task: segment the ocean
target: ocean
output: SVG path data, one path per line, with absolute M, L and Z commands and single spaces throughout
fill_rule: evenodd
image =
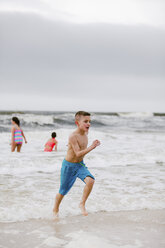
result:
M 165 247 L 164 233 L 165 229 L 165 114 L 155 113 L 91 113 L 91 126 L 88 136 L 90 145 L 94 139 L 100 139 L 101 145 L 85 156 L 84 161 L 90 171 L 96 178 L 93 190 L 87 202 L 87 209 L 90 214 L 86 217 L 82 217 L 78 207 L 84 185 L 78 178 L 71 190 L 62 202 L 58 221 L 53 220 L 52 210 L 55 196 L 59 189 L 61 165 L 66 153 L 68 137 L 75 128 L 73 112 L 43 112 L 39 111 L 13 112 L 0 111 L 0 218 L 0 247 L 6 248 L 31 247 L 39 248 L 56 247 L 73 248 L 78 247 L 97 248 L 101 247 L 115 248 L 122 247 L 126 248 L 139 247 L 161 248 Z M 10 148 L 11 132 L 11 119 L 14 115 L 20 119 L 21 125 L 28 142 L 23 144 L 21 153 L 11 153 Z M 58 152 L 44 153 L 44 145 L 54 130 L 57 134 Z

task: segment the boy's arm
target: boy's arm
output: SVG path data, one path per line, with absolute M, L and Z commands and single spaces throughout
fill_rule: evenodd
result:
M 100 141 L 97 140 L 93 141 L 92 145 L 88 147 L 83 150 L 80 150 L 80 148 L 77 140 L 75 136 L 71 136 L 69 139 L 69 143 L 70 143 L 74 152 L 76 156 L 77 157 L 81 157 L 85 155 L 94 149 L 98 146 L 100 145 Z

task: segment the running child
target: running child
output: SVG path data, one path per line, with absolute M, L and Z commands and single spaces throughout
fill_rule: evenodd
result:
M 45 152 L 49 152 L 53 151 L 53 147 L 56 152 L 57 150 L 57 145 L 58 141 L 54 138 L 56 138 L 56 132 L 54 132 L 50 135 L 53 137 L 49 139 L 45 145 L 45 149 L 44 150 Z
M 61 202 L 63 198 L 69 191 L 75 182 L 77 177 L 81 179 L 86 185 L 85 185 L 82 197 L 79 206 L 83 215 L 85 216 L 89 214 L 88 213 L 85 207 L 85 204 L 92 189 L 95 179 L 93 175 L 89 171 L 83 161 L 84 156 L 101 144 L 99 140 L 94 140 L 91 146 L 87 147 L 88 143 L 88 139 L 87 135 L 90 127 L 90 113 L 82 111 L 80 111 L 75 114 L 75 124 L 77 125 L 77 129 L 70 135 L 68 144 L 68 148 L 66 156 L 62 163 L 61 174 L 61 180 L 59 192 L 56 196 L 53 212 L 54 212 L 55 216 L 58 216 L 59 208 Z
M 26 144 L 27 142 L 27 141 L 24 134 L 22 129 L 20 127 L 20 122 L 18 118 L 17 117 L 13 117 L 11 121 L 12 125 L 11 130 L 11 151 L 14 152 L 16 147 L 17 147 L 17 152 L 20 152 L 23 142 L 23 137 L 25 141 Z

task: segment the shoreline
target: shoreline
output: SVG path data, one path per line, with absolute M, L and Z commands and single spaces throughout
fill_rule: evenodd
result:
M 45 248 L 53 247 L 58 248 L 62 247 L 67 248 L 85 247 L 89 248 L 93 247 L 98 248 L 102 247 L 107 248 L 115 248 L 119 247 L 130 248 L 148 248 L 146 247 L 154 248 L 158 247 L 161 248 L 165 247 L 165 209 L 159 210 L 147 210 L 103 212 L 92 213 L 85 217 L 80 215 L 61 218 L 54 220 L 30 220 L 22 222 L 6 223 L 0 223 L 0 228 L 1 232 L 0 239 L 0 247 L 7 248 L 16 248 L 18 247 L 25 248 L 29 247 L 38 248 L 36 247 Z

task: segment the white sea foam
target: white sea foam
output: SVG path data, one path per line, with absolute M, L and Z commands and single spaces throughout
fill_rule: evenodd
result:
M 75 247 L 84 248 L 84 247 L 89 248 L 93 247 L 98 248 L 104 247 L 105 248 L 132 248 L 132 244 L 130 245 L 116 244 L 112 244 L 112 242 L 110 242 L 110 240 L 104 238 L 99 235 L 95 235 L 88 232 L 81 231 L 77 231 L 79 232 L 70 233 L 66 236 L 72 239 L 71 240 L 65 247 L 66 248 L 71 248 Z M 134 247 L 138 248 L 143 247 L 141 242 L 139 240 L 135 240 L 134 243 Z M 116 238 L 117 240 L 117 237 Z
M 42 244 L 43 245 L 45 245 L 49 247 L 56 247 L 62 245 L 64 245 L 66 242 L 64 240 L 57 238 L 53 236 L 52 237 L 48 237 Z
M 144 118 L 153 117 L 153 113 L 151 112 L 119 112 L 118 115 L 124 117 L 130 118 L 131 117 L 139 117 L 137 118 L 141 117 Z
M 76 232 L 68 234 L 67 236 L 71 238 L 71 241 L 64 247 L 67 248 L 71 248 L 75 247 L 84 248 L 84 247 L 89 248 L 93 247 L 98 248 L 102 247 L 106 248 L 110 248 L 110 242 L 107 240 L 103 238 L 96 236 L 92 234 L 81 231 L 77 232 Z M 112 247 L 114 248 L 114 246 Z

